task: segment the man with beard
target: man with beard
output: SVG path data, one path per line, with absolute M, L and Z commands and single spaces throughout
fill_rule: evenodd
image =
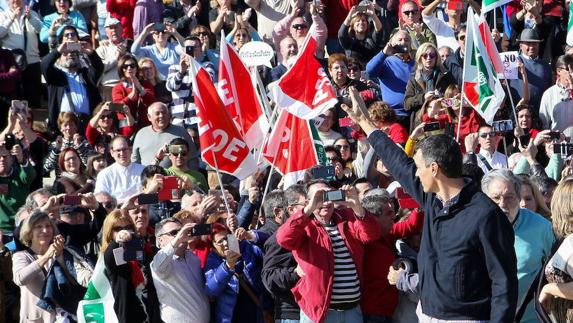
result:
M 57 130 L 57 119 L 60 112 L 72 112 L 77 115 L 82 125 L 80 133 L 85 132 L 85 126 L 92 114 L 94 106 L 102 101 L 97 88 L 97 82 L 102 74 L 104 66 L 101 60 L 97 54 L 90 46 L 85 44 L 65 42 L 59 45 L 56 50 L 50 52 L 42 59 L 41 63 L 42 73 L 45 79 L 48 89 L 48 125 L 51 130 Z M 80 52 L 88 56 L 89 64 L 83 65 L 80 60 Z M 64 33 L 64 38 L 68 37 L 67 33 L 73 33 L 73 29 Z M 80 46 L 78 51 L 74 46 Z
M 131 160 L 138 163 L 145 165 L 155 164 L 167 168 L 171 166 L 171 162 L 168 157 L 168 143 L 172 140 L 179 137 L 185 139 L 189 146 L 189 160 L 188 164 L 191 169 L 197 169 L 198 165 L 198 152 L 190 136 L 184 127 L 173 125 L 168 107 L 164 103 L 156 102 L 149 106 L 148 111 L 148 117 L 151 125 L 140 129 L 135 136 Z

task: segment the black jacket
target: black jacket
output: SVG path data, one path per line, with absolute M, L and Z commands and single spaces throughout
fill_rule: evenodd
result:
M 462 87 L 463 77 L 463 59 L 461 56 L 461 50 L 459 47 L 454 53 L 447 58 L 443 64 L 446 69 L 451 73 L 454 79 L 458 86 Z
M 68 84 L 66 74 L 55 66 L 56 62 L 61 55 L 57 50 L 53 50 L 44 57 L 41 62 L 42 73 L 46 81 L 48 89 L 48 127 L 52 130 L 57 130 L 57 120 L 60 110 L 60 105 L 65 95 Z M 90 107 L 90 115 L 93 111 L 94 107 L 102 101 L 97 87 L 97 83 L 103 72 L 104 66 L 101 60 L 95 51 L 88 56 L 90 63 L 88 67 L 81 67 L 80 72 L 86 84 L 86 91 L 88 96 Z
M 264 244 L 265 254 L 263 261 L 263 267 L 261 275 L 264 286 L 274 298 L 274 316 L 275 320 L 284 319 L 299 320 L 299 314 L 300 310 L 290 290 L 298 282 L 299 276 L 294 272 L 297 264 L 291 252 L 279 246 L 276 239 L 276 230 Z
M 513 322 L 517 303 L 517 280 L 516 257 L 514 249 L 514 231 L 505 214 L 472 182 L 468 182 L 457 196 L 445 207 L 435 194 L 424 192 L 413 161 L 381 131 L 377 130 L 369 135 L 368 140 L 380 158 L 397 180 L 423 207 L 425 215 L 422 239 L 418 259 L 420 278 L 420 298 L 423 312 L 431 317 L 447 320 L 487 320 L 493 322 Z

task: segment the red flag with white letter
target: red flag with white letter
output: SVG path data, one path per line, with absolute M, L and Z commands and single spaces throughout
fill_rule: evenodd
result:
M 280 114 L 268 141 L 263 148 L 263 157 L 277 168 L 278 172 L 285 176 L 285 188 L 292 184 L 296 183 L 298 179 L 302 178 L 304 171 L 319 164 L 319 159 L 317 153 L 317 147 L 318 133 L 315 137 L 309 121 L 302 119 L 294 115 L 283 109 Z
M 194 59 L 190 59 L 190 71 L 193 93 L 197 110 L 198 125 L 202 159 L 210 166 L 237 177 L 242 180 L 256 171 L 256 163 L 250 152 L 249 148 L 234 124 L 217 92 L 209 74 Z
M 273 99 L 279 107 L 284 108 L 293 114 L 301 118 L 308 120 L 313 119 L 337 103 L 337 96 L 333 87 L 325 72 L 323 67 L 315 57 L 317 46 L 316 40 L 313 36 L 315 27 L 311 27 L 302 49 L 299 54 L 294 64 L 281 78 L 277 83 L 272 90 Z
M 267 132 L 269 127 L 268 121 L 262 107 L 255 89 L 251 80 L 249 72 L 234 49 L 226 41 L 222 41 L 220 53 L 218 87 L 220 96 L 230 116 L 234 121 L 239 131 L 247 144 L 251 149 L 260 147 Z

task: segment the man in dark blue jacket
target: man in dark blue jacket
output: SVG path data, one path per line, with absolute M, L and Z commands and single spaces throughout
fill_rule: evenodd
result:
M 354 107 L 343 106 L 350 117 L 361 126 L 368 136 L 368 140 L 384 164 L 405 189 L 423 206 L 425 216 L 421 245 L 418 258 L 420 278 L 420 301 L 417 312 L 421 322 L 428 322 L 432 319 L 453 320 L 468 322 L 513 322 L 517 300 L 517 279 L 513 229 L 507 218 L 498 206 L 479 190 L 479 184 L 462 178 L 462 156 L 459 146 L 452 138 L 445 135 L 431 136 L 417 145 L 413 161 L 381 131 L 375 128 L 367 116 L 366 107 L 353 88 L 350 93 Z

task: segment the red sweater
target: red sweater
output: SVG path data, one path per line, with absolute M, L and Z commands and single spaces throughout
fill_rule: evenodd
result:
M 99 130 L 93 127 L 88 122 L 86 129 L 86 136 L 88 143 L 93 147 L 95 143 L 98 138 L 104 134 L 99 131 Z M 135 126 L 124 126 L 126 127 L 121 127 L 117 133 L 127 138 L 130 138 L 133 133 L 135 132 L 136 128 Z
M 387 130 L 387 134 L 390 138 L 390 139 L 396 143 L 404 145 L 407 142 L 408 138 L 408 132 L 403 126 L 398 123 L 393 123 L 395 124 L 390 125 Z
M 334 258 L 332 244 L 329 236 L 322 224 L 312 217 L 306 216 L 300 211 L 289 218 L 284 224 L 280 226 L 276 234 L 278 244 L 287 250 L 291 250 L 296 261 L 305 274 L 291 290 L 296 301 L 305 314 L 314 322 L 323 323 L 329 308 L 333 284 L 334 270 Z M 357 219 L 351 209 L 334 210 L 333 218 L 337 225 L 338 230 L 354 261 L 360 281 L 362 282 L 362 276 L 364 249 L 364 244 L 375 241 L 381 236 L 381 229 L 374 217 L 368 214 L 363 220 Z
M 363 289 L 361 308 L 365 314 L 391 317 L 398 304 L 398 292 L 395 286 L 390 285 L 387 278 L 390 267 L 395 259 L 393 247 L 397 239 L 403 238 L 413 234 L 421 232 L 423 226 L 424 216 L 423 212 L 413 211 L 407 220 L 395 223 L 389 233 L 383 236 L 375 242 L 370 243 L 365 246 L 364 259 L 363 281 L 362 285 Z
M 128 96 L 131 91 L 131 87 L 125 82 L 122 81 L 113 87 L 112 92 L 112 101 L 115 103 L 122 103 L 128 106 L 137 123 L 137 130 L 151 124 L 147 116 L 147 107 L 155 101 L 155 95 L 153 85 L 146 81 L 141 81 L 141 84 L 147 92 L 141 98 L 138 92 L 131 100 Z
M 360 0 L 322 0 L 322 2 L 325 6 L 325 21 L 327 26 L 328 32 L 328 38 L 334 38 L 338 40 L 338 31 L 349 12 L 352 7 L 359 4 Z
M 136 1 L 137 0 L 107 0 L 107 4 L 106 7 L 111 16 L 119 20 L 121 24 L 122 28 L 122 38 L 127 39 L 133 39 L 133 17 Z

